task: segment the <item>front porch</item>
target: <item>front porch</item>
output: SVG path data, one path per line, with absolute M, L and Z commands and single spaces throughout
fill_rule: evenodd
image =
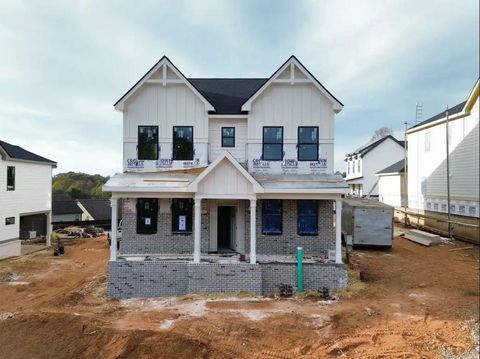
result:
M 104 188 L 112 192 L 112 214 L 111 259 L 109 265 L 109 295 L 116 297 L 176 295 L 187 293 L 248 291 L 258 294 L 268 294 L 276 291 L 281 283 L 289 283 L 296 287 L 296 247 L 304 248 L 304 273 L 306 289 L 337 288 L 346 286 L 346 272 L 341 253 L 341 216 L 333 213 L 341 213 L 341 199 L 347 189 L 341 176 L 329 175 L 291 175 L 253 177 L 227 152 L 201 172 L 124 174 L 112 177 Z M 123 199 L 123 223 L 120 249 L 117 253 L 117 207 L 119 198 Z

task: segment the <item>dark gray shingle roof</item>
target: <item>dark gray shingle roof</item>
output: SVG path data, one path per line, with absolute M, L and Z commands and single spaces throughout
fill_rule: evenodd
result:
M 346 157 L 359 154 L 360 155 L 364 155 L 376 147 L 384 141 L 389 138 L 390 138 L 396 142 L 401 146 L 404 147 L 404 141 L 400 141 L 391 135 L 388 135 L 376 141 L 369 143 L 358 148 L 354 151 L 350 153 L 346 154 Z
M 241 107 L 245 101 L 253 95 L 268 79 L 266 78 L 189 78 L 189 80 L 192 84 L 216 109 L 216 114 L 241 114 L 242 112 Z
M 403 173 L 405 170 L 405 162 L 403 159 L 385 168 L 378 172 L 377 173 L 377 174 L 396 173 Z
M 53 215 L 74 214 L 79 214 L 83 213 L 81 209 L 78 206 L 76 202 L 72 199 L 64 199 L 58 200 L 54 197 L 52 201 L 52 209 Z
M 80 199 L 78 200 L 85 209 L 93 216 L 94 220 L 111 220 L 111 207 L 109 199 Z M 118 206 L 118 218 L 120 219 L 122 218 L 121 213 L 122 215 L 122 207 L 121 202 Z
M 26 150 L 22 147 L 10 144 L 1 140 L 0 141 L 0 145 L 7 154 L 13 159 L 17 159 L 30 161 L 48 163 L 56 166 L 56 162 L 53 161 L 38 155 Z
M 413 126 L 410 129 L 416 128 L 429 123 L 446 117 L 446 110 L 432 117 Z M 449 114 L 449 116 L 452 115 L 456 114 L 462 111 L 467 101 L 465 101 L 461 103 L 454 106 L 448 110 Z

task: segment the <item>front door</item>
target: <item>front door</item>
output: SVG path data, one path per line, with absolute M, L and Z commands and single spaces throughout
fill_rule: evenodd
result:
M 233 250 L 232 245 L 233 239 L 234 223 L 234 219 L 235 207 L 231 206 L 218 206 L 217 232 L 217 241 L 218 251 L 229 251 Z

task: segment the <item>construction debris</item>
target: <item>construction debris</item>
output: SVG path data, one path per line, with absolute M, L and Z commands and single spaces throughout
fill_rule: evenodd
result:
M 440 236 L 435 234 L 430 233 L 414 229 L 413 229 L 404 235 L 404 239 L 405 238 L 416 243 L 426 246 L 430 246 L 435 245 L 442 243 L 442 240 Z
M 459 248 L 449 249 L 450 252 L 464 250 L 471 249 L 475 248 L 473 246 L 469 246 L 467 247 L 463 247 Z
M 287 284 L 283 283 L 279 286 L 279 296 L 282 298 L 292 297 L 293 295 L 293 287 L 291 284 Z

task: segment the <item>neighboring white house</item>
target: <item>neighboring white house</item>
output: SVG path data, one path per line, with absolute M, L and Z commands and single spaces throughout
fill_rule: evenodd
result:
M 0 140 L 0 258 L 20 255 L 20 238 L 29 238 L 33 236 L 46 236 L 46 244 L 50 246 L 51 218 L 52 167 L 56 167 L 56 163 L 19 147 Z
M 379 201 L 395 207 L 406 206 L 407 199 L 406 194 L 405 169 L 405 160 L 403 159 L 376 173 L 378 180 L 378 197 Z
M 364 196 L 369 194 L 373 196 L 378 196 L 378 191 L 377 178 L 376 173 L 404 158 L 404 145 L 403 141 L 399 141 L 392 136 L 388 135 L 376 141 L 367 144 L 359 148 L 352 152 L 345 155 L 346 169 L 346 180 L 350 189 L 349 194 L 353 196 Z
M 408 154 L 408 206 L 411 210 L 424 212 L 426 211 L 446 214 L 448 210 L 447 173 L 447 113 L 444 111 L 418 124 L 407 130 Z M 478 80 L 467 100 L 453 107 L 448 110 L 448 143 L 450 182 L 450 212 L 454 215 L 477 218 L 480 216 L 479 195 L 479 86 Z
M 334 217 L 334 211 L 341 211 L 341 197 L 349 191 L 343 177 L 333 174 L 335 115 L 344 107 L 293 55 L 268 78 L 187 78 L 164 56 L 115 104 L 115 109 L 123 113 L 123 173 L 116 173 L 105 185 L 103 190 L 112 192 L 112 242 L 109 269 L 109 295 L 114 297 L 153 296 L 194 292 L 228 292 L 243 290 L 260 293 L 277 291 L 280 283 L 296 283 L 295 267 L 297 246 L 311 259 L 306 267 L 308 278 L 305 285 L 310 289 L 325 287 L 336 288 L 346 286 L 346 271 L 341 258 L 341 216 Z M 119 254 L 116 245 L 117 207 L 119 198 L 123 198 L 123 227 Z

